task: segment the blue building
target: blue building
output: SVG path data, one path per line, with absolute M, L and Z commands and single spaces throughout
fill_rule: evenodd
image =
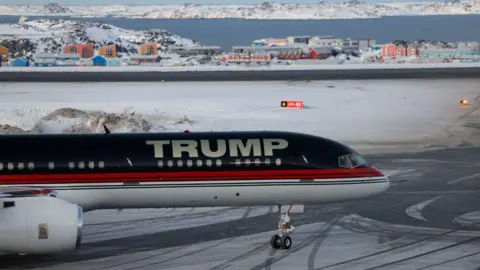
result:
M 92 58 L 93 62 L 93 65 L 96 66 L 105 66 L 107 65 L 107 61 L 105 57 L 98 55 Z
M 23 58 L 18 58 L 16 59 L 11 62 L 11 66 L 14 67 L 28 67 L 30 66 L 30 62 L 27 60 Z
M 121 66 L 122 64 L 122 63 L 121 59 L 117 58 L 111 58 L 107 59 L 107 66 Z
M 121 63 L 121 59 L 117 58 L 106 58 L 102 56 L 99 55 L 92 58 L 94 66 L 121 66 L 122 62 Z

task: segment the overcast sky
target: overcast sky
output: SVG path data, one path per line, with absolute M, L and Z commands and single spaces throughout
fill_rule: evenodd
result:
M 0 5 L 25 5 L 29 4 L 32 5 L 45 4 L 51 2 L 55 2 L 67 5 L 109 5 L 113 4 L 134 5 L 155 5 L 192 3 L 197 4 L 258 4 L 263 2 L 266 0 L 0 0 Z M 316 3 L 322 0 L 275 0 L 276 3 Z M 393 0 L 364 0 L 367 2 L 393 2 Z M 394 0 L 396 2 L 406 1 L 413 2 L 421 2 L 424 0 Z M 327 2 L 344 2 L 347 0 L 327 0 Z

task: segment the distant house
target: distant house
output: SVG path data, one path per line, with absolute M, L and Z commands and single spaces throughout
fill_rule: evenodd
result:
M 72 44 L 64 47 L 64 53 L 68 54 L 72 53 L 77 54 L 82 58 L 90 58 L 94 56 L 94 44 Z
M 97 55 L 92 59 L 95 66 L 121 66 L 122 64 L 122 63 L 121 59 L 117 58 L 107 58 L 103 56 L 99 55 Z
M 81 64 L 81 58 L 78 54 L 72 53 L 61 53 L 56 55 L 56 65 L 59 66 L 77 66 Z
M 30 62 L 26 59 L 22 58 L 16 58 L 18 59 L 14 59 L 11 63 L 11 66 L 14 67 L 28 67 L 30 66 Z
M 92 57 L 93 65 L 96 66 L 105 66 L 107 65 L 107 61 L 105 57 L 100 55 L 98 55 L 93 58 Z
M 117 49 L 115 44 L 111 44 L 113 45 L 110 45 L 99 48 L 99 55 L 102 56 L 109 58 L 116 58 L 117 56 Z
M 140 45 L 140 54 L 143 55 L 158 55 L 158 43 L 156 42 L 151 42 L 153 43 L 145 44 Z
M 396 56 L 396 50 L 397 48 L 395 44 L 391 43 L 387 44 L 385 44 L 382 46 L 381 53 L 382 56 L 392 57 Z
M 50 53 L 37 53 L 39 54 L 35 54 L 34 66 L 37 67 L 49 67 L 56 66 L 56 54 Z
M 8 56 L 9 52 L 8 48 L 7 48 L 4 46 L 0 45 L 0 62 L 7 62 L 8 60 Z
M 129 61 L 131 64 L 135 64 L 152 63 L 158 63 L 161 61 L 161 57 L 156 55 L 143 55 L 139 56 L 131 56 Z

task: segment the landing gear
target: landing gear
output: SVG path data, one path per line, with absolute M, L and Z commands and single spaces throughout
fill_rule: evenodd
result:
M 270 243 L 272 248 L 277 249 L 290 249 L 290 248 L 292 244 L 292 238 L 288 235 L 294 232 L 295 228 L 294 226 L 290 224 L 290 218 L 288 214 L 289 213 L 281 213 L 280 216 L 278 223 L 278 234 L 273 235 L 271 238 Z

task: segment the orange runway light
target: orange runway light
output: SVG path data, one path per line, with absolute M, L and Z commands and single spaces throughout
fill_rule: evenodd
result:
M 463 105 L 468 105 L 468 100 L 464 99 L 462 99 L 461 101 L 460 99 L 460 104 Z
M 288 108 L 304 108 L 304 102 L 302 101 L 281 101 L 281 107 Z

